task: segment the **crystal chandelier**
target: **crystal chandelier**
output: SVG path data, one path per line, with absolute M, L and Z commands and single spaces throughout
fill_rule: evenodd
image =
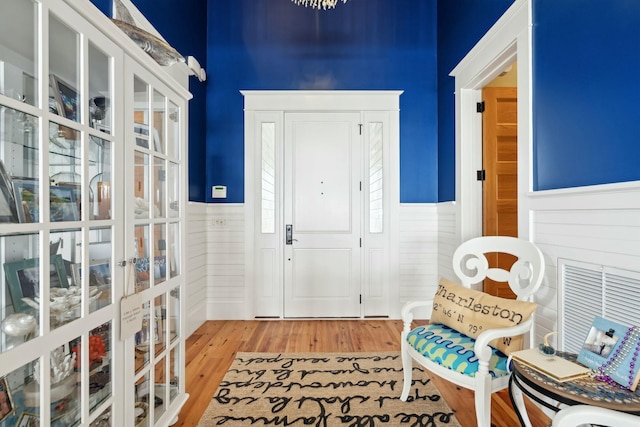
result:
M 313 8 L 322 9 L 326 10 L 327 9 L 334 9 L 339 0 L 292 0 L 295 4 L 299 5 L 303 5 L 306 7 L 310 6 Z M 344 3 L 348 0 L 340 0 Z

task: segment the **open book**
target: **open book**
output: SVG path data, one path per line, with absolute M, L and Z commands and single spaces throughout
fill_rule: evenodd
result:
M 511 353 L 511 358 L 536 370 L 550 377 L 559 382 L 563 382 L 587 376 L 590 372 L 589 368 L 563 358 L 558 356 L 551 356 L 543 354 L 536 348 L 532 348 Z

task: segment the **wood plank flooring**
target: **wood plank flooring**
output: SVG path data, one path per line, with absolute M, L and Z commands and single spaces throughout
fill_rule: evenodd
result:
M 186 340 L 186 390 L 190 395 L 179 416 L 179 421 L 173 426 L 196 426 L 237 352 L 354 352 L 399 351 L 402 322 L 393 320 L 269 320 L 265 321 L 208 321 Z M 432 375 L 433 380 L 463 427 L 476 426 L 473 398 L 473 393 L 442 380 Z M 515 427 L 519 425 L 507 392 L 503 391 L 494 394 L 492 404 L 492 422 L 497 427 Z M 528 405 L 533 427 L 549 426 L 549 419 L 535 407 Z

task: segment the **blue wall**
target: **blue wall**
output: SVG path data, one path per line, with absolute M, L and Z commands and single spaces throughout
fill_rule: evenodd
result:
M 640 180 L 640 110 L 638 106 L 640 95 L 640 6 L 639 0 L 533 0 L 533 60 L 534 190 L 541 190 Z
M 511 4 L 514 0 L 350 0 L 333 11 L 318 12 L 291 4 L 290 0 L 249 0 L 217 1 L 187 0 L 176 7 L 172 0 L 133 0 L 138 7 L 176 49 L 205 63 L 210 78 L 206 85 L 192 82 L 193 99 L 190 104 L 190 200 L 211 202 L 210 186 L 219 184 L 228 185 L 228 202 L 244 201 L 242 89 L 404 89 L 401 102 L 401 201 L 405 203 L 455 200 L 454 80 L 447 75 Z M 640 0 L 531 0 L 533 11 L 533 63 L 534 189 L 539 190 L 640 180 L 640 115 L 635 101 L 640 97 L 640 79 L 636 78 L 640 63 Z M 93 0 L 107 14 L 112 0 Z
M 640 115 L 637 104 L 640 93 L 640 80 L 637 73 L 640 67 L 640 2 L 636 0 L 531 0 L 533 12 L 533 133 L 534 191 L 640 180 Z M 470 0 L 447 0 L 438 2 L 438 113 L 439 201 L 455 200 L 454 103 L 454 81 L 447 75 L 510 5 L 512 0 L 488 0 L 481 2 Z
M 112 17 L 112 0 L 91 0 L 91 1 L 97 8 L 101 10 L 103 14 L 109 17 Z
M 438 201 L 455 201 L 455 186 L 456 182 L 455 167 L 455 80 L 448 75 L 455 67 L 512 4 L 514 0 L 440 0 L 438 4 L 438 144 Z
M 243 99 L 239 90 L 333 89 L 338 90 L 405 90 L 400 99 L 401 145 L 401 202 L 433 202 L 437 200 L 436 34 L 436 0 L 351 0 L 330 11 L 318 11 L 294 5 L 290 0 L 244 0 L 224 1 L 208 0 L 208 41 L 207 70 L 212 79 L 207 90 L 207 145 L 198 146 L 199 142 L 191 140 L 192 148 L 206 154 L 207 185 L 228 185 L 228 197 L 224 202 L 244 202 L 244 163 Z M 210 190 L 205 197 L 210 202 Z

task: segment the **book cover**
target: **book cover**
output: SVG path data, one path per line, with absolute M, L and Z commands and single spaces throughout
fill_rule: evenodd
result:
M 569 381 L 578 378 L 584 377 L 589 375 L 590 369 L 586 367 L 555 355 L 546 355 L 542 353 L 536 348 L 532 348 L 511 353 L 512 359 L 524 364 L 550 377 L 559 382 Z
M 578 362 L 596 371 L 596 378 L 604 381 L 617 383 L 633 391 L 637 386 L 640 377 L 639 373 L 640 363 L 636 363 L 640 350 L 640 328 L 628 326 L 597 316 L 594 320 L 577 358 Z

